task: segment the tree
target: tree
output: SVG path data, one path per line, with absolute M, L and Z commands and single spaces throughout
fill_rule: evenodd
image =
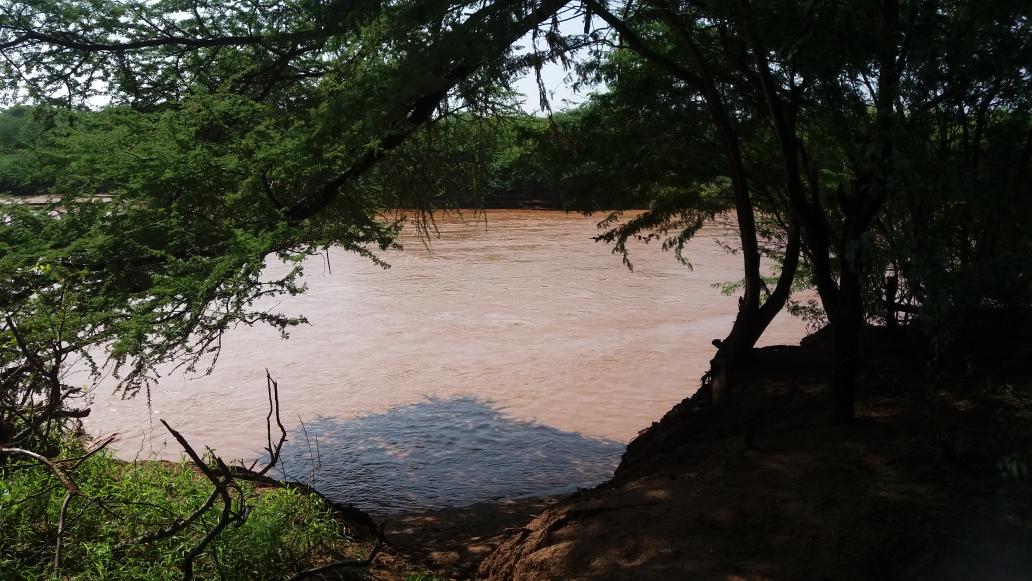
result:
M 7 95 L 79 105 L 103 91 L 115 106 L 98 115 L 72 112 L 54 116 L 53 147 L 40 158 L 58 193 L 82 197 L 109 190 L 117 199 L 88 231 L 111 236 L 127 225 L 141 233 L 126 244 L 111 242 L 136 275 L 119 277 L 123 309 L 151 303 L 153 316 L 138 327 L 136 346 L 124 352 L 137 357 L 154 338 L 182 342 L 205 317 L 187 314 L 177 305 L 230 301 L 218 328 L 246 318 L 247 284 L 269 252 L 296 258 L 331 243 L 363 252 L 367 243 L 390 245 L 395 228 L 378 219 L 378 209 L 402 199 L 384 196 L 387 175 L 370 171 L 386 159 L 407 176 L 420 171 L 401 147 L 427 122 L 447 117 L 453 103 L 488 102 L 518 63 L 506 57 L 513 42 L 545 20 L 553 22 L 546 37 L 553 52 L 600 39 L 588 30 L 594 14 L 612 30 L 608 79 L 615 90 L 579 112 L 549 121 L 550 132 L 563 123 L 609 147 L 552 145 L 551 156 L 591 160 L 579 170 L 567 163 L 559 181 L 569 186 L 589 169 L 610 176 L 615 165 L 630 165 L 623 180 L 638 182 L 630 198 L 568 199 L 584 208 L 648 199 L 651 211 L 603 234 L 619 251 L 630 236 L 673 233 L 670 245 L 682 246 L 726 191 L 735 211 L 744 265 L 739 315 L 711 365 L 717 399 L 743 380 L 743 360 L 789 296 L 797 271 L 807 275 L 820 297 L 835 343 L 834 416 L 842 422 L 853 418 L 855 387 L 862 360 L 860 331 L 875 311 L 892 320 L 896 291 L 882 298 L 886 269 L 924 307 L 958 304 L 974 290 L 938 292 L 939 278 L 955 279 L 972 255 L 1003 244 L 1025 248 L 1017 228 L 1003 236 L 986 236 L 991 222 L 1024 184 L 1029 147 L 1007 156 L 1020 169 L 1007 173 L 982 151 L 1028 135 L 1028 8 L 1010 0 L 942 5 L 896 0 L 862 4 L 784 0 L 769 3 L 643 2 L 621 4 L 584 0 L 582 13 L 560 1 L 348 3 L 215 4 L 204 2 L 64 2 L 0 4 L 0 48 L 7 59 Z M 978 234 L 952 232 L 956 202 L 977 190 L 1003 187 L 1002 202 L 977 222 Z M 639 150 L 649 163 L 628 164 L 627 149 L 591 127 L 600 121 L 631 143 L 645 144 L 650 130 L 683 141 L 681 148 Z M 560 9 L 572 18 L 587 15 L 585 34 L 573 43 L 557 35 Z M 964 190 L 927 177 L 948 174 L 959 162 L 976 176 Z M 158 285 L 166 263 L 182 266 L 176 276 L 193 281 L 190 293 Z M 183 314 L 181 332 L 164 337 L 145 330 L 164 323 L 165 309 Z M 772 249 L 782 265 L 772 289 L 760 272 L 761 255 Z M 449 180 L 422 172 L 431 195 L 415 201 L 426 208 Z M 626 105 L 636 100 L 647 132 L 628 130 Z M 1023 264 L 1000 295 L 1025 296 Z M 914 255 L 945 240 L 950 252 L 929 262 Z M 79 261 L 90 272 L 107 272 L 112 262 L 98 255 Z M 663 172 L 673 153 L 696 158 Z M 461 131 L 462 124 L 442 125 L 443 131 Z
M 0 49 L 5 57 L 4 94 L 10 99 L 28 98 L 49 107 L 36 111 L 48 131 L 30 157 L 37 178 L 61 202 L 41 210 L 4 204 L 0 272 L 4 280 L 3 309 L 4 430 L 45 445 L 55 413 L 37 417 L 34 395 L 48 389 L 47 408 L 62 408 L 78 388 L 63 384 L 59 371 L 73 356 L 93 357 L 101 347 L 121 373 L 121 388 L 130 395 L 150 384 L 160 364 L 177 363 L 191 367 L 218 354 L 221 333 L 234 324 L 269 323 L 284 331 L 304 319 L 266 312 L 254 305 L 262 296 L 299 292 L 300 259 L 331 244 L 374 257 L 369 248 L 390 246 L 399 225 L 379 218 L 387 199 L 378 192 L 359 187 L 358 181 L 424 124 L 436 118 L 442 104 L 467 99 L 504 74 L 504 54 L 515 40 L 556 12 L 562 2 L 459 2 L 226 4 L 219 2 L 86 2 L 73 0 L 58 2 L 0 2 Z M 292 263 L 294 268 L 281 280 L 262 281 L 261 270 L 270 254 Z M 100 112 L 82 107 L 102 96 L 109 102 Z
M 757 298 L 762 287 L 756 263 L 754 192 L 741 141 L 744 131 L 762 124 L 769 135 L 768 151 L 778 155 L 784 181 L 776 197 L 792 228 L 801 228 L 805 262 L 831 326 L 835 343 L 834 416 L 841 421 L 853 419 L 856 378 L 863 358 L 858 335 L 870 311 L 863 300 L 871 279 L 885 275 L 870 270 L 874 225 L 889 203 L 927 176 L 915 175 L 908 168 L 913 145 L 935 143 L 928 120 L 944 117 L 943 103 L 982 104 L 982 119 L 993 107 L 1021 109 L 1017 117 L 1027 126 L 1027 70 L 1017 63 L 1028 54 L 1027 9 L 1006 1 L 977 6 L 961 2 L 940 6 L 890 0 L 868 4 L 779 2 L 756 4 L 741 0 L 732 4 L 637 2 L 631 8 L 613 12 L 602 2 L 587 3 L 619 36 L 620 43 L 692 90 L 708 111 L 714 131 L 723 147 L 736 202 L 746 273 L 745 297 L 735 329 L 763 329 Z M 976 82 L 952 84 L 957 72 L 974 68 L 982 75 Z M 1005 86 L 1016 99 L 996 103 L 993 86 Z M 731 344 L 751 345 L 755 333 L 731 333 Z M 975 45 L 956 50 L 957 39 L 976 38 Z M 1017 58 L 993 58 L 1005 45 Z M 928 172 L 944 171 L 948 162 L 942 157 Z M 889 216 L 889 220 L 913 221 L 914 215 Z
M 784 261 L 774 290 L 767 289 L 761 273 L 761 256 L 755 212 L 754 189 L 750 185 L 750 175 L 742 151 L 742 126 L 749 121 L 748 117 L 738 117 L 737 108 L 729 105 L 735 95 L 724 92 L 704 50 L 683 27 L 673 26 L 675 46 L 679 42 L 682 60 L 666 54 L 670 41 L 657 48 L 645 35 L 664 29 L 650 17 L 643 25 L 644 35 L 633 28 L 641 10 L 618 17 L 600 3 L 589 1 L 586 6 L 615 30 L 627 47 L 684 85 L 698 99 L 688 103 L 691 109 L 701 108 L 708 114 L 714 135 L 724 154 L 740 239 L 744 273 L 744 283 L 738 316 L 728 336 L 720 342 L 708 375 L 712 380 L 714 396 L 719 400 L 737 381 L 735 375 L 743 370 L 742 360 L 751 350 L 763 332 L 788 299 L 798 262 L 799 250 L 799 228 L 795 213 L 784 213 L 785 239 Z M 629 226 L 635 230 L 641 226 L 633 223 Z M 666 14 L 677 24 L 671 14 Z

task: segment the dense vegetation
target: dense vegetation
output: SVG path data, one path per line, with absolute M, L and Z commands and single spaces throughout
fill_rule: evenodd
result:
M 864 369 L 863 327 L 874 324 L 917 328 L 930 362 L 951 360 L 961 347 L 965 328 L 987 318 L 1017 320 L 1032 308 L 1032 211 L 1026 199 L 1032 184 L 1032 34 L 1027 3 L 1013 0 L 929 2 L 619 2 L 550 0 L 226 3 L 201 0 L 0 2 L 1 93 L 13 106 L 0 114 L 0 189 L 15 195 L 44 194 L 52 199 L 41 207 L 6 202 L 0 209 L 0 445 L 56 458 L 78 418 L 89 412 L 81 388 L 62 381 L 70 361 L 84 360 L 96 377 L 109 365 L 127 396 L 148 389 L 163 365 L 206 366 L 217 356 L 222 333 L 234 324 L 270 324 L 285 333 L 304 318 L 254 308 L 259 298 L 301 292 L 302 260 L 332 244 L 377 259 L 394 241 L 402 222 L 390 209 L 405 208 L 430 233 L 429 211 L 531 200 L 581 211 L 614 210 L 598 238 L 624 254 L 631 238 L 659 239 L 677 254 L 708 217 L 733 210 L 742 265 L 740 310 L 703 380 L 701 396 L 736 407 L 749 387 L 752 349 L 777 312 L 791 306 L 827 327 L 832 339 L 832 417 L 844 425 L 854 419 L 857 379 Z M 578 108 L 543 118 L 516 114 L 509 82 L 547 60 L 564 61 L 600 92 Z M 26 464 L 0 456 L 6 490 L 24 490 Z M 279 281 L 260 278 L 270 255 L 295 267 Z M 512 45 L 529 32 L 546 40 L 538 52 L 520 53 Z M 561 21 L 583 20 L 583 34 L 562 34 Z M 793 291 L 814 289 L 813 304 L 792 303 Z M 763 272 L 761 256 L 774 258 L 776 272 Z M 624 220 L 619 209 L 646 208 Z
M 0 540 L 0 575 L 5 579 L 46 579 L 54 569 L 53 540 L 61 522 L 64 550 L 60 557 L 60 572 L 63 577 L 81 579 L 181 579 L 181 560 L 219 520 L 217 506 L 203 513 L 196 527 L 154 543 L 133 542 L 153 532 L 155 525 L 185 518 L 210 494 L 210 483 L 187 464 L 125 463 L 103 450 L 79 462 L 86 450 L 66 448 L 52 460 L 67 466 L 81 493 L 65 507 L 65 488 L 50 481 L 50 471 L 36 463 L 10 466 L 11 476 L 0 482 L 0 526 L 5 533 Z M 277 579 L 290 577 L 318 564 L 339 559 L 360 559 L 362 550 L 344 538 L 344 530 L 319 498 L 288 488 L 272 488 L 256 493 L 252 484 L 244 481 L 239 492 L 241 502 L 246 498 L 250 515 L 238 526 L 229 527 L 194 563 L 194 574 L 202 578 Z M 40 482 L 48 483 L 41 492 Z

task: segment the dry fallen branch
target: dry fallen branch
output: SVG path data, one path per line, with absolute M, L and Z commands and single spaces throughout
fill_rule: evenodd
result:
M 245 512 L 234 515 L 232 497 L 229 490 L 233 477 L 228 467 L 216 456 L 215 461 L 222 474 L 219 474 L 201 458 L 185 438 L 162 418 L 161 422 L 183 448 L 194 464 L 201 472 L 216 488 L 208 499 L 221 498 L 223 505 L 217 524 L 185 555 L 182 567 L 185 581 L 193 579 L 193 561 L 221 532 L 228 525 L 235 520 L 243 520 Z
M 196 545 L 191 548 L 184 557 L 182 565 L 185 581 L 193 578 L 193 562 L 218 536 L 228 526 L 233 523 L 242 524 L 248 515 L 243 492 L 236 483 L 234 473 L 221 458 L 213 455 L 214 468 L 201 457 L 181 433 L 171 427 L 164 419 L 160 421 L 177 441 L 198 470 L 212 483 L 214 489 L 203 504 L 184 519 L 179 520 L 160 530 L 119 545 L 123 547 L 134 544 L 152 542 L 175 535 L 195 522 L 221 499 L 222 509 L 217 522 Z M 278 463 L 283 445 L 287 439 L 287 432 L 281 420 L 278 390 L 278 385 L 266 368 L 267 387 L 269 402 L 269 412 L 266 418 L 267 428 L 267 449 L 270 461 L 259 471 L 249 475 L 253 477 L 261 477 Z M 274 445 L 272 438 L 272 423 L 274 417 L 281 435 Z M 238 495 L 235 511 L 232 490 Z
M 213 506 L 215 502 L 219 497 L 219 492 L 217 489 L 212 491 L 204 503 L 184 519 L 178 519 L 164 528 L 121 543 L 115 547 L 115 551 L 122 550 L 133 545 L 155 542 L 173 536 L 191 525 L 209 509 Z
M 34 452 L 20 448 L 6 447 L 0 447 L 0 453 L 24 455 L 39 462 L 49 468 L 71 495 L 78 496 L 84 496 L 77 486 L 57 464 L 44 456 Z
M 261 458 L 254 460 L 249 467 L 240 461 L 239 467 L 244 471 L 234 473 L 238 477 L 248 479 L 256 479 L 263 476 L 279 462 L 282 447 L 287 439 L 287 432 L 281 420 L 278 392 L 278 384 L 271 376 L 270 371 L 266 369 L 267 388 L 269 405 L 269 412 L 266 417 L 267 431 L 267 445 L 265 449 L 269 454 L 269 462 L 259 470 L 254 470 Z M 280 436 L 275 446 L 272 441 L 272 420 L 274 416 L 280 432 Z

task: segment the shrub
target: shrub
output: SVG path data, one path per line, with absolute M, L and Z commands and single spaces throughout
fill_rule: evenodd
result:
M 152 461 L 126 463 L 101 450 L 76 466 L 71 462 L 64 464 L 84 496 L 72 496 L 66 511 L 59 576 L 80 579 L 181 579 L 183 558 L 218 521 L 221 503 L 215 503 L 196 522 L 173 536 L 147 544 L 132 541 L 182 519 L 204 504 L 213 486 L 189 464 Z M 344 558 L 355 558 L 359 548 L 347 539 L 342 528 L 319 497 L 286 488 L 258 488 L 250 482 L 236 480 L 240 499 L 246 500 L 246 519 L 223 530 L 194 562 L 195 578 L 246 579 L 279 579 L 318 564 Z M 58 525 L 66 491 L 51 471 L 40 465 L 12 458 L 0 479 L 0 560 L 0 579 L 40 579 L 53 575 Z M 80 444 L 67 444 L 58 459 L 70 459 L 83 454 Z

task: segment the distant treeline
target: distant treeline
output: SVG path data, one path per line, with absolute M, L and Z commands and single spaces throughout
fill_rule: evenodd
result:
M 33 107 L 23 106 L 16 106 L 0 112 L 0 192 L 18 195 L 31 195 L 45 192 L 47 183 L 38 172 L 34 171 L 32 156 L 45 126 L 41 119 L 35 115 Z
M 425 127 L 360 181 L 357 187 L 363 194 L 382 198 L 384 208 L 396 202 L 407 207 L 420 200 L 426 209 L 455 207 L 564 209 L 582 211 L 647 208 L 663 188 L 669 189 L 677 183 L 688 185 L 695 179 L 683 174 L 692 169 L 669 161 L 677 150 L 666 148 L 666 156 L 638 148 L 640 142 L 628 141 L 620 129 L 603 119 L 595 103 L 574 110 L 556 113 L 550 118 L 518 113 L 490 118 L 463 114 L 451 115 Z M 68 112 L 44 107 L 16 106 L 0 111 L 0 193 L 23 196 L 51 194 L 65 176 L 62 168 L 76 163 L 66 141 L 74 134 L 103 132 L 110 125 L 103 118 L 118 115 L 117 110 Z M 600 163 L 600 152 L 611 159 Z M 104 139 L 94 134 L 91 139 Z

